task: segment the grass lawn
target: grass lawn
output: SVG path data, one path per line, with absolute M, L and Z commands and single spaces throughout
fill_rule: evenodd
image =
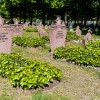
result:
M 0 77 L 0 100 L 100 100 L 100 72 L 99 72 L 95 70 L 78 66 L 56 59 L 53 59 L 50 55 L 49 50 L 48 52 L 49 46 L 47 44 L 45 48 L 40 47 L 36 48 L 23 48 L 19 47 L 14 44 L 13 44 L 12 48 L 12 52 L 18 53 L 22 55 L 23 57 L 37 60 L 44 61 L 51 64 L 55 66 L 61 70 L 63 74 L 61 82 L 52 88 L 48 90 L 40 91 L 31 93 L 31 92 L 24 91 L 21 89 L 16 89 L 12 87 L 7 79 L 2 79 L 4 78 Z M 38 37 L 37 33 L 25 33 L 24 31 L 23 36 L 26 36 L 30 34 L 32 36 L 37 35 Z

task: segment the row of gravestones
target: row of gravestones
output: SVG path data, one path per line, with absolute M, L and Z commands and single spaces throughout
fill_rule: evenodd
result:
M 9 26 L 7 25 L 8 26 L 1 25 L 0 28 L 0 53 L 4 52 L 5 53 L 11 53 L 12 39 L 13 35 L 14 37 L 16 32 L 18 34 L 16 35 L 22 36 L 22 29 L 23 29 L 21 24 L 20 23 L 19 25 L 17 20 L 15 20 L 15 24 L 13 26 L 13 24 Z M 64 23 L 62 23 L 61 19 L 59 17 L 56 19 L 56 23 L 55 25 L 51 25 L 50 29 L 49 27 L 50 34 L 49 32 L 50 38 L 50 42 L 51 52 L 53 52 L 55 48 L 62 46 L 65 46 L 66 42 L 66 35 L 67 29 Z M 91 34 L 90 30 L 89 30 L 85 37 L 83 39 L 83 43 L 86 44 L 86 42 L 93 39 Z M 46 30 L 45 32 L 43 26 L 41 23 L 38 25 L 37 26 L 38 30 L 41 30 L 38 32 L 43 34 L 41 35 L 47 34 Z M 80 35 L 80 31 L 81 32 L 79 28 L 79 25 L 76 30 L 76 32 L 79 36 Z
M 94 40 L 94 39 L 92 35 L 92 30 L 89 28 L 88 32 L 84 37 L 82 40 L 83 45 L 84 45 L 90 40 Z M 82 31 L 80 30 L 79 26 L 77 26 L 75 32 L 75 33 L 77 36 L 81 36 Z
M 23 28 L 21 24 L 17 24 L 5 25 L 1 24 L 0 29 L 0 53 L 4 52 L 5 53 L 10 53 L 11 51 L 12 41 L 12 37 L 17 36 L 22 36 L 22 34 Z

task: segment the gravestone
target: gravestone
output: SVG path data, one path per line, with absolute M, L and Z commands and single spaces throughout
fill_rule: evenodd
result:
M 22 24 L 11 24 L 10 26 L 13 28 L 14 32 L 13 33 L 13 37 L 18 36 L 22 36 L 23 28 Z
M 30 27 L 29 26 L 29 24 L 27 22 L 23 24 L 23 29 Z
M 44 28 L 44 27 L 41 21 L 37 26 L 37 29 L 40 30 Z
M 0 26 L 3 26 L 4 24 L 4 17 L 3 19 L 0 15 Z
M 79 26 L 77 26 L 75 32 L 75 33 L 77 36 L 81 36 L 82 31 L 81 31 Z
M 15 25 L 19 24 L 18 23 L 18 19 L 15 19 L 14 22 Z
M 50 41 L 51 53 L 53 53 L 54 49 L 58 47 L 65 46 L 66 40 L 66 36 L 67 30 L 65 24 L 64 26 L 64 22 L 62 25 L 61 21 L 62 22 L 60 18 L 58 17 L 56 20 L 56 26 L 54 25 L 55 26 L 52 25 L 50 29 Z
M 1 27 L 0 28 L 0 53 L 6 53 L 10 54 L 11 53 L 12 41 L 13 29 L 9 26 L 3 26 Z
M 94 40 L 94 39 L 91 33 L 91 30 L 88 30 L 88 32 L 84 37 L 82 41 L 83 45 L 85 45 L 88 41 L 93 40 Z
M 36 27 L 40 24 L 40 20 L 38 19 L 36 19 L 36 24 L 35 22 L 36 26 Z
M 40 23 L 37 27 L 37 28 L 39 32 L 39 36 L 42 37 L 44 35 L 48 35 L 48 34 L 45 29 L 45 28 L 41 22 Z

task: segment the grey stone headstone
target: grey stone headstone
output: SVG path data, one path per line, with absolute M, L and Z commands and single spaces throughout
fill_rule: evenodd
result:
M 38 19 L 36 19 L 36 25 L 37 27 L 40 23 L 40 20 Z

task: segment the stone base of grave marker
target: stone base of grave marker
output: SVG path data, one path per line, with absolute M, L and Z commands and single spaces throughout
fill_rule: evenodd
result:
M 0 53 L 6 53 L 10 54 L 11 52 L 12 43 L 13 29 L 9 26 L 3 26 L 1 27 L 0 28 Z

